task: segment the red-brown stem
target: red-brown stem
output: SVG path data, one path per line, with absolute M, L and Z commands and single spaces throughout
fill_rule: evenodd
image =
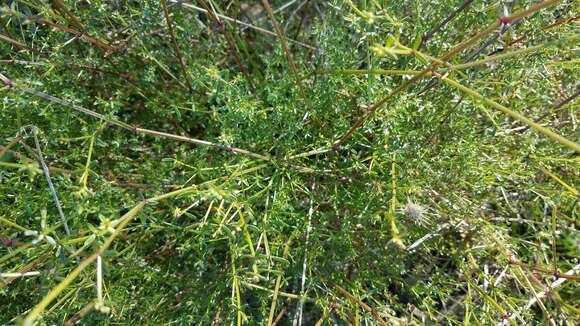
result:
M 254 89 L 253 83 L 247 70 L 243 64 L 237 50 L 235 40 L 231 34 L 226 28 L 225 24 L 217 17 L 212 9 L 208 5 L 204 0 L 198 0 L 198 3 L 205 9 L 207 13 L 214 22 L 216 24 L 219 26 L 220 30 L 224 35 L 228 44 L 230 51 L 233 55 L 236 62 L 248 82 L 249 87 L 252 92 Z
M 176 35 L 173 29 L 171 20 L 168 9 L 167 2 L 166 0 L 162 0 L 163 11 L 167 25 L 171 38 L 175 53 L 175 54 L 182 69 L 182 72 L 186 81 L 187 86 L 190 92 L 193 93 L 192 82 L 187 71 L 186 65 L 182 55 L 176 39 Z
M 24 44 L 8 36 L 1 34 L 0 35 L 0 40 L 4 41 L 13 45 L 21 49 L 32 50 L 31 48 Z
M 551 29 L 559 26 L 564 24 L 568 24 L 575 21 L 580 19 L 580 16 L 576 16 L 574 17 L 573 17 L 562 19 L 557 20 L 553 23 L 543 26 L 542 29 L 545 30 Z M 528 36 L 524 35 L 514 40 L 509 43 L 510 46 L 524 41 L 527 40 Z
M 50 26 L 74 35 L 78 38 L 83 39 L 92 44 L 107 54 L 115 52 L 115 48 L 110 45 L 95 38 L 91 36 L 84 32 L 81 32 L 69 27 L 62 25 L 43 19 L 37 19 L 32 17 L 28 17 L 29 21 L 42 25 Z
M 517 261 L 509 261 L 510 264 L 516 265 L 521 267 L 527 270 L 537 272 L 544 274 L 551 275 L 557 278 L 564 278 L 573 280 L 578 281 L 580 281 L 580 275 L 569 275 L 565 273 L 563 273 L 558 270 L 551 269 L 540 266 L 528 265 L 524 263 Z
M 333 286 L 344 296 L 350 300 L 351 301 L 357 304 L 366 311 L 370 313 L 377 321 L 380 325 L 384 326 L 388 325 L 379 315 L 376 310 L 365 303 L 357 297 L 353 295 L 343 288 L 338 285 Z
M 78 27 L 82 30 L 84 30 L 84 27 L 80 20 L 69 10 L 65 3 L 61 0 L 52 0 L 52 2 L 54 6 L 59 11 L 69 17 L 75 24 Z
M 278 35 L 282 48 L 285 53 L 290 66 L 292 70 L 299 88 L 300 92 L 307 107 L 310 112 L 311 107 L 306 94 L 299 72 L 287 43 L 285 35 L 277 22 L 273 12 L 272 8 L 267 0 L 262 0 L 262 3 L 268 15 L 271 20 L 272 24 Z
M 282 319 L 284 316 L 287 310 L 286 306 L 283 306 L 281 310 L 273 322 L 272 325 L 273 326 L 277 325 Z
M 208 141 L 171 134 L 159 131 L 151 130 L 143 128 L 135 127 L 134 131 L 138 133 L 147 134 L 153 136 L 170 139 L 206 146 L 219 148 L 226 151 L 237 154 L 240 154 L 255 158 L 259 160 L 270 161 L 271 158 L 241 148 L 226 146 L 214 143 Z
M 87 304 L 82 308 L 65 321 L 64 325 L 66 326 L 70 326 L 74 325 L 81 319 L 90 312 L 92 311 L 96 303 L 97 302 L 93 300 Z

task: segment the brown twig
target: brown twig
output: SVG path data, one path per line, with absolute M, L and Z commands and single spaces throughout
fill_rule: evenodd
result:
M 82 308 L 74 314 L 69 319 L 65 321 L 64 325 L 66 326 L 70 326 L 74 325 L 82 318 L 90 312 L 92 311 L 96 303 L 95 299 L 87 304 Z
M 251 78 L 246 68 L 242 63 L 241 58 L 238 53 L 235 41 L 232 35 L 227 29 L 225 23 L 220 20 L 219 18 L 204 0 L 198 0 L 198 3 L 205 9 L 207 13 L 214 23 L 218 25 L 221 32 L 223 33 L 230 48 L 230 52 L 232 53 L 237 64 L 239 66 L 247 81 L 250 89 L 253 93 L 254 86 Z
M 580 96 L 580 87 L 576 89 L 576 90 L 572 95 L 556 103 L 543 114 L 541 116 L 534 120 L 535 123 L 539 123 L 552 113 L 569 103 L 571 102 L 579 96 Z M 521 129 L 516 132 L 522 133 L 526 132 L 530 127 L 528 124 Z
M 355 303 L 368 312 L 376 319 L 379 324 L 383 326 L 388 325 L 385 321 L 381 318 L 376 310 L 365 303 L 357 297 L 353 295 L 343 288 L 338 285 L 334 285 L 334 286 L 340 293 L 351 301 Z
M 421 41 L 419 48 L 425 46 L 427 42 L 434 34 L 438 32 L 447 24 L 461 12 L 467 8 L 474 0 L 465 0 L 461 6 L 456 9 L 437 25 L 424 35 Z
M 566 18 L 557 20 L 553 23 L 546 25 L 542 26 L 542 30 L 546 30 L 554 28 L 561 25 L 570 23 L 580 19 L 580 16 L 576 16 L 574 17 Z M 511 46 L 515 44 L 521 43 L 527 40 L 529 36 L 525 35 L 524 35 L 510 42 L 509 41 L 509 46 Z M 490 54 L 491 55 L 495 54 L 504 50 L 505 49 L 502 49 L 497 51 Z
M 24 44 L 8 36 L 1 34 L 0 35 L 0 40 L 11 44 L 21 49 L 31 50 L 33 49 Z
M 263 161 L 274 163 L 279 163 L 302 172 L 313 173 L 318 172 L 317 170 L 303 166 L 293 164 L 288 162 L 278 161 L 271 157 L 266 155 L 262 155 L 245 149 L 216 143 L 204 140 L 178 135 L 137 127 L 115 119 L 110 118 L 104 115 L 72 103 L 37 90 L 26 87 L 18 87 L 18 89 L 24 92 L 64 106 L 106 122 L 132 132 L 144 134 L 160 138 L 170 139 L 205 146 L 217 148 L 233 154 L 239 154 Z M 0 78 L 8 87 L 13 88 L 16 86 L 9 78 L 0 73 Z M 328 175 L 334 175 L 326 172 L 328 171 L 320 171 Z
M 84 27 L 80 20 L 69 10 L 65 3 L 61 0 L 52 0 L 52 3 L 56 10 L 67 16 L 73 21 L 76 26 L 82 30 L 84 30 Z
M 131 81 L 138 79 L 131 73 L 127 72 L 118 72 L 110 70 L 94 67 L 86 65 L 72 63 L 62 62 L 57 63 L 61 64 L 65 67 L 79 69 L 84 69 L 95 72 L 103 74 L 108 74 L 116 76 Z M 30 65 L 56 65 L 55 63 L 46 61 L 31 61 L 11 59 L 5 60 L 0 60 L 0 64 L 7 64 Z
M 28 17 L 29 21 L 36 23 L 40 25 L 50 26 L 74 35 L 76 38 L 83 39 L 92 44 L 104 52 L 105 52 L 105 55 L 109 55 L 111 53 L 115 52 L 116 49 L 110 45 L 91 36 L 85 32 L 78 31 L 74 29 L 67 26 L 62 25 L 40 18 Z
M 154 186 L 147 184 L 136 183 L 124 181 L 118 179 L 111 175 L 102 175 L 103 179 L 110 181 L 115 185 L 120 187 L 129 188 L 146 189 Z M 27 164 L 35 164 L 35 161 L 25 156 L 21 153 L 17 151 L 13 151 L 6 146 L 0 145 L 0 157 L 4 156 L 4 153 L 8 152 L 18 159 L 23 161 Z M 69 174 L 73 173 L 73 171 L 49 165 L 48 168 L 50 172 L 54 173 L 65 174 Z M 31 147 L 29 151 L 35 158 L 36 155 Z
M 274 326 L 278 324 L 278 322 L 280 322 L 284 316 L 287 310 L 286 306 L 283 306 L 281 310 L 277 316 L 272 324 L 272 326 Z
M 182 72 L 187 83 L 190 93 L 193 93 L 192 81 L 188 74 L 186 65 L 182 55 L 176 39 L 176 35 L 173 29 L 172 24 L 167 5 L 167 0 L 162 0 L 163 11 L 167 25 L 171 38 L 175 53 L 175 54 L 182 69 Z
M 290 66 L 292 70 L 299 88 L 300 92 L 307 107 L 309 111 L 311 111 L 311 107 L 307 97 L 305 89 L 297 67 L 293 59 L 293 57 L 288 45 L 285 34 L 284 33 L 277 22 L 273 12 L 272 8 L 267 0 L 262 0 L 262 3 L 267 13 L 271 20 L 272 24 L 278 35 L 282 48 L 285 53 Z

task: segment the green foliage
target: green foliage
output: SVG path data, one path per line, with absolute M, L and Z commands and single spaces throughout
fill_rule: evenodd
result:
M 461 1 L 275 1 L 271 3 L 300 73 L 298 82 L 263 6 L 245 1 L 168 1 L 171 23 L 186 70 L 181 67 L 160 1 L 65 1 L 18 0 L 1 2 L 0 73 L 15 84 L 5 81 L 0 109 L 0 273 L 39 273 L 0 278 L 0 325 L 38 320 L 42 325 L 79 321 L 83 324 L 266 324 L 280 314 L 279 324 L 387 323 L 392 324 L 497 324 L 511 315 L 515 324 L 571 321 L 578 316 L 578 230 L 579 154 L 544 132 L 545 127 L 578 147 L 578 8 L 573 1 L 553 1 L 553 5 L 535 10 L 497 37 L 500 26 L 446 63 L 437 61 L 457 45 L 501 18 L 505 2 L 473 2 L 427 39 L 423 37 L 461 5 Z M 38 157 L 31 130 L 35 129 L 71 234 L 67 236 Z M 511 15 L 534 6 L 532 0 L 505 3 Z M 373 107 L 406 81 L 414 83 L 381 106 Z M 498 105 L 540 124 L 540 130 L 499 109 Z M 187 137 L 188 141 L 141 132 L 142 128 Z M 569 269 L 571 276 L 551 291 L 548 286 Z M 543 292 L 549 293 L 528 309 L 525 304 Z M 537 46 L 532 50 L 497 58 L 492 56 Z M 200 10 L 208 4 L 221 23 Z M 103 115 L 102 120 L 79 111 L 79 107 Z M 485 61 L 465 68 L 457 65 L 476 60 Z M 423 80 L 411 79 L 432 66 Z M 102 293 L 95 290 L 102 270 Z M 252 29 L 225 17 L 252 24 Z M 99 252 L 103 263 L 101 271 L 96 263 Z M 303 83 L 308 106 L 298 85 Z

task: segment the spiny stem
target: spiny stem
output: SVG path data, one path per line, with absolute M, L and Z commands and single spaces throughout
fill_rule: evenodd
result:
M 549 285 L 549 290 L 538 293 L 536 297 L 530 299 L 526 305 L 510 315 L 510 316 L 501 323 L 501 325 L 505 325 L 508 321 L 512 323 L 517 318 L 524 312 L 528 310 L 540 299 L 544 297 L 549 293 L 560 286 L 568 279 L 564 278 L 557 278 L 553 283 Z M 580 264 L 578 264 L 564 274 L 568 275 L 573 275 L 580 270 Z
M 280 322 L 285 314 L 286 314 L 287 310 L 286 306 L 283 306 L 278 315 L 274 321 L 272 325 L 274 326 L 278 324 L 278 322 Z
M 314 300 L 313 299 L 306 296 L 302 296 L 294 294 L 281 291 L 278 291 L 278 295 L 281 297 L 303 301 L 302 300 L 309 302 L 314 302 Z M 250 288 L 257 289 L 268 292 L 273 293 L 275 291 L 258 285 L 242 281 L 240 281 L 240 284 Z
M 142 128 L 136 127 L 132 129 L 137 133 L 141 133 L 163 138 L 171 139 L 201 145 L 219 148 L 223 150 L 238 154 L 242 154 L 259 160 L 263 160 L 268 161 L 273 160 L 266 156 L 259 154 L 240 148 L 222 145 L 203 140 L 176 135 L 158 131 Z
M 0 35 L 0 40 L 11 44 L 21 49 L 33 50 L 31 48 L 24 44 L 8 36 L 1 34 Z
M 542 26 L 541 30 L 547 30 L 559 26 L 563 24 L 567 24 L 575 21 L 579 19 L 580 19 L 580 15 L 575 17 L 571 17 L 557 20 L 553 23 Z M 508 45 L 511 46 L 515 44 L 525 42 L 528 38 L 527 34 L 509 42 Z M 498 52 L 502 50 L 497 50 Z
M 519 276 L 524 279 L 525 283 L 526 286 L 527 284 L 528 289 L 532 294 L 538 303 L 542 311 L 546 316 L 550 316 L 545 306 L 541 300 L 540 299 L 528 277 L 526 276 L 524 272 L 520 266 L 516 266 L 517 267 L 515 267 L 517 274 L 521 275 Z M 551 326 L 555 326 L 555 324 L 552 319 L 548 317 L 549 323 Z
M 78 311 L 72 316 L 67 320 L 65 321 L 64 325 L 66 326 L 70 326 L 74 325 L 82 318 L 87 314 L 92 311 L 97 302 L 93 300 L 87 304 L 80 310 Z
M 82 107 L 61 99 L 45 93 L 40 91 L 25 87 L 19 87 L 19 89 L 24 92 L 44 99 L 64 106 L 69 107 L 75 110 L 98 119 L 104 121 L 108 122 L 110 124 L 115 125 L 128 130 L 132 130 L 134 128 L 127 124 L 117 120 L 109 118 L 103 115 Z
M 507 32 L 512 25 L 502 25 L 499 31 L 496 33 L 482 45 L 471 53 L 465 60 L 465 62 L 468 62 L 472 60 L 482 53 L 483 51 L 493 44 L 501 37 Z
M 127 80 L 131 81 L 136 79 L 131 73 L 127 72 L 118 72 L 109 70 L 86 65 L 66 62 L 60 62 L 56 63 L 47 61 L 39 60 L 29 61 L 21 60 L 9 59 L 7 60 L 0 60 L 0 64 L 16 64 L 21 65 L 40 66 L 44 65 L 49 67 L 53 67 L 58 65 L 62 65 L 64 67 L 76 69 L 85 69 L 94 72 L 104 74 L 108 74 L 120 77 Z
M 464 69 L 469 68 L 491 62 L 524 54 L 536 51 L 547 47 L 552 43 L 548 43 L 521 49 L 512 51 L 505 53 L 500 54 L 487 57 L 484 59 L 456 65 L 453 66 L 454 69 Z
M 291 168 L 307 173 L 313 173 L 318 171 L 311 168 L 281 161 L 279 162 L 268 156 L 255 153 L 245 149 L 219 144 L 207 141 L 178 135 L 142 128 L 136 127 L 113 118 L 109 118 L 101 114 L 50 95 L 40 91 L 25 87 L 17 87 L 22 91 L 49 101 L 54 102 L 91 116 L 135 133 L 147 134 L 156 137 L 171 139 L 220 149 L 224 151 L 247 156 L 260 160 L 267 161 L 271 163 L 278 163 L 283 164 Z M 0 73 L 0 78 L 8 87 L 13 88 L 17 86 L 13 81 Z M 329 171 L 321 171 L 321 173 L 326 173 Z
M 421 73 L 421 71 L 415 70 L 400 70 L 378 69 L 329 69 L 327 70 L 318 70 L 313 73 L 318 74 L 326 74 L 349 75 L 368 75 L 366 74 L 375 75 L 417 75 Z
M 539 164 L 539 169 L 547 175 L 549 176 L 561 185 L 570 192 L 571 192 L 573 196 L 577 196 L 578 192 L 573 185 L 570 185 L 556 175 L 546 168 L 540 165 Z
M 461 70 L 508 58 L 532 52 L 546 48 L 557 43 L 558 42 L 549 42 L 527 48 L 516 50 L 487 57 L 484 59 L 466 63 L 454 65 L 447 63 L 444 65 L 449 69 L 445 71 L 454 70 Z M 399 70 L 377 69 L 329 69 L 327 70 L 318 70 L 314 72 L 318 74 L 325 73 L 329 73 L 341 75 L 364 75 L 368 74 L 375 75 L 418 75 L 423 71 L 415 70 Z M 419 55 L 428 56 L 418 51 L 413 50 Z M 433 58 L 429 58 L 429 60 L 438 61 L 438 59 Z M 428 72 L 428 76 L 432 75 L 432 72 Z
M 12 221 L 0 216 L 0 222 L 5 224 L 6 225 L 16 229 L 22 232 L 26 231 L 27 229 Z

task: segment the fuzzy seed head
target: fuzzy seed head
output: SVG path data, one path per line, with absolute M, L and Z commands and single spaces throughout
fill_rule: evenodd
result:
M 410 202 L 409 202 L 403 211 L 404 214 L 415 223 L 420 224 L 424 223 L 426 221 L 425 212 L 426 212 L 425 208 L 420 205 Z

